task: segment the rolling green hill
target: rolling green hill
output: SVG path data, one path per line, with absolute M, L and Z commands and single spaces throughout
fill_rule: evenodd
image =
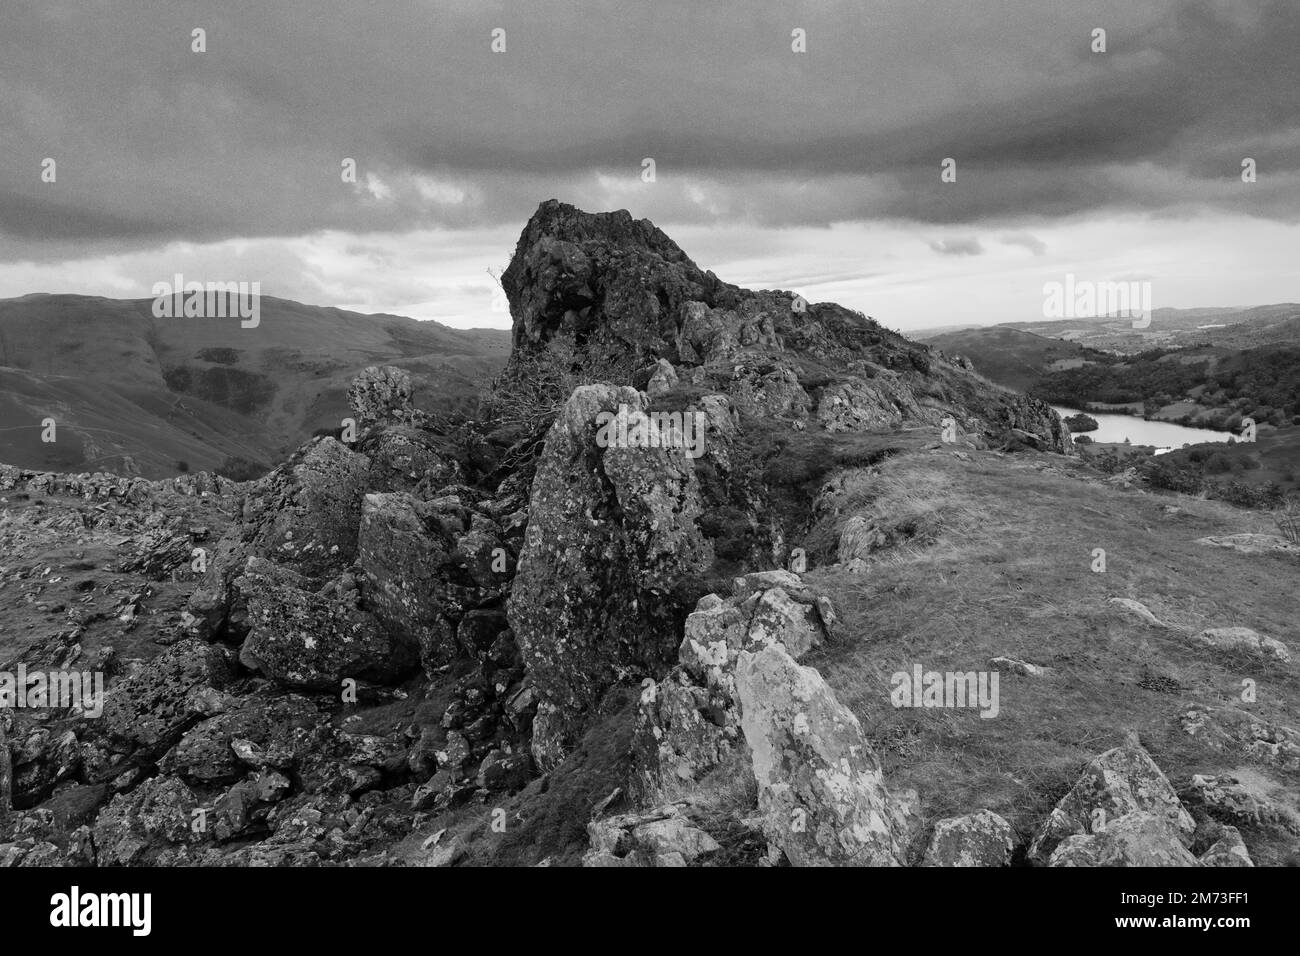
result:
M 419 405 L 433 411 L 468 407 L 480 387 L 503 365 L 510 349 L 508 330 L 461 330 L 393 315 L 367 315 L 262 296 L 259 326 L 243 329 L 238 319 L 154 318 L 151 300 L 120 300 L 72 295 L 38 294 L 0 301 L 0 461 L 27 467 L 74 471 L 105 470 L 159 477 L 175 474 L 181 461 L 194 470 L 213 469 L 230 457 L 270 465 L 319 428 L 336 428 L 347 413 L 346 385 L 359 369 L 372 364 L 394 364 L 412 372 Z M 41 422 L 50 417 L 57 423 L 56 442 L 43 443 Z
M 1018 391 L 1024 391 L 1045 374 L 1059 368 L 1075 367 L 1100 357 L 1094 351 L 1082 345 L 1004 326 L 996 326 L 944 333 L 930 338 L 927 343 L 951 356 L 959 355 L 970 359 L 979 373 L 993 382 Z

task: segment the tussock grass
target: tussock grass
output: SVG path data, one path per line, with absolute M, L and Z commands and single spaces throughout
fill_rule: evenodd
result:
M 863 473 L 844 476 L 826 524 L 839 528 L 854 513 L 888 516 L 930 514 L 940 518 L 934 543 L 909 542 L 872 555 L 868 572 L 812 571 L 808 578 L 831 594 L 843 618 L 842 638 L 810 659 L 859 718 L 882 759 L 892 786 L 916 788 L 927 821 L 988 808 L 1004 815 L 1026 840 L 1090 759 L 1135 732 L 1177 789 L 1195 773 L 1230 772 L 1245 761 L 1208 749 L 1182 731 L 1177 716 L 1191 704 L 1233 705 L 1290 727 L 1299 725 L 1300 669 L 1199 647 L 1187 635 L 1211 626 L 1243 625 L 1284 641 L 1300 660 L 1300 623 L 1294 615 L 1300 568 L 1293 560 L 1243 555 L 1194 543 L 1202 535 L 1268 530 L 1269 517 L 1215 502 L 1121 490 L 1077 477 L 1075 465 L 1046 457 L 973 452 L 968 462 L 939 451 L 891 458 Z M 922 664 L 927 671 L 983 671 L 993 656 L 1013 657 L 1052 669 L 1045 678 L 1000 674 L 1000 714 L 985 720 L 974 710 L 893 708 L 889 698 L 891 674 Z M 1140 600 L 1174 629 L 1153 629 L 1117 613 L 1107 602 L 1113 596 Z M 1289 852 L 1284 841 L 1253 831 L 1244 835 L 1257 863 L 1277 862 Z M 1262 766 L 1257 769 L 1294 793 L 1300 786 L 1300 774 Z M 1249 705 L 1239 700 L 1243 678 L 1258 682 L 1258 702 Z M 1106 573 L 1093 573 L 1093 549 L 1106 550 Z

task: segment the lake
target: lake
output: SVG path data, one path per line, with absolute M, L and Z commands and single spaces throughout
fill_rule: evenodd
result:
M 1114 414 L 1085 413 L 1098 422 L 1098 430 L 1084 433 L 1096 443 L 1122 443 L 1126 438 L 1134 445 L 1155 445 L 1159 452 L 1180 448 L 1185 444 L 1212 443 L 1223 443 L 1237 437 L 1234 433 L 1207 429 L 1193 428 L 1166 422 L 1150 421 L 1134 416 Z M 1077 410 L 1056 406 L 1052 406 L 1062 417 L 1077 414 Z

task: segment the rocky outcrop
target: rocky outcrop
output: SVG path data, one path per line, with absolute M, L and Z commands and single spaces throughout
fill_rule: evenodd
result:
M 1239 831 L 1234 826 L 1222 826 L 1217 840 L 1200 856 L 1199 861 L 1201 866 L 1224 867 L 1253 867 L 1254 863 Z
M 750 291 L 726 283 L 696 265 L 669 237 L 647 220 L 635 220 L 625 211 L 590 214 L 554 200 L 542 203 L 523 230 L 502 282 L 511 306 L 515 362 L 531 357 L 556 339 L 572 344 L 580 353 L 605 363 L 614 355 L 631 371 L 669 362 L 677 375 L 727 394 L 741 411 L 802 426 L 811 417 L 830 432 L 891 428 L 906 420 L 938 424 L 947 412 L 969 426 L 1003 438 L 1015 430 L 1041 450 L 1070 453 L 1070 433 L 1047 403 L 994 388 L 959 365 L 932 361 L 930 350 L 881 327 L 869 318 L 831 303 L 809 303 L 790 291 Z M 815 361 L 835 374 L 811 387 L 801 380 L 799 357 Z M 634 372 L 611 384 L 643 384 Z M 645 386 L 659 395 L 666 378 Z
M 367 426 L 381 423 L 406 421 L 411 419 L 414 413 L 413 388 L 410 373 L 393 366 L 371 366 L 366 368 L 353 379 L 348 390 L 349 403 L 358 420 L 358 425 Z
M 1224 823 L 1300 836 L 1300 801 L 1283 786 L 1250 771 L 1238 771 L 1240 776 L 1230 774 L 1208 775 L 1194 775 L 1187 788 L 1179 794 L 1186 806 Z
M 584 386 L 574 391 L 549 431 L 533 485 L 528 528 L 508 606 L 508 617 L 539 695 L 562 710 L 572 715 L 588 709 L 611 683 L 664 673 L 672 664 L 688 592 L 712 561 L 712 553 L 696 523 L 703 510 L 692 460 L 680 448 L 600 446 L 597 417 L 601 413 L 616 414 L 621 406 L 640 412 L 646 408 L 644 395 L 630 388 Z

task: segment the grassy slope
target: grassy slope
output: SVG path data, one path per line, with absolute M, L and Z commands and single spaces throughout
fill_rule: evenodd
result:
M 895 786 L 917 788 L 927 821 L 988 807 L 1006 816 L 1026 838 L 1075 780 L 1086 762 L 1134 729 L 1177 789 L 1195 774 L 1237 770 L 1244 762 L 1206 749 L 1181 731 L 1177 715 L 1193 702 L 1234 705 L 1288 726 L 1296 727 L 1300 690 L 1296 669 L 1195 647 L 1179 634 L 1147 628 L 1117 614 L 1106 603 L 1111 596 L 1138 599 L 1165 621 L 1194 628 L 1243 624 L 1300 649 L 1300 629 L 1294 615 L 1300 566 L 1280 559 L 1244 556 L 1194 543 L 1202 535 L 1274 530 L 1267 517 L 1204 501 L 1123 491 L 1072 475 L 1086 470 L 1061 458 L 973 452 L 966 462 L 943 450 L 891 459 L 879 467 L 879 476 L 851 482 L 837 526 L 862 508 L 899 520 L 909 515 L 931 515 L 919 525 L 940 528 L 932 543 L 906 544 L 876 556 L 866 574 L 815 570 L 809 578 L 830 592 L 843 612 L 845 637 L 810 660 L 861 719 Z M 992 656 L 1011 656 L 1052 668 L 1051 676 L 1034 679 L 1002 674 L 1000 716 L 983 720 L 973 711 L 892 708 L 889 676 L 921 662 L 927 670 L 985 670 Z M 1300 792 L 1300 776 L 1254 766 L 1245 772 L 1262 786 Z M 1286 842 L 1246 835 L 1257 863 L 1277 862 L 1287 853 Z M 1258 703 L 1245 705 L 1238 700 L 1243 677 L 1258 681 Z M 1090 570 L 1093 548 L 1106 549 L 1109 569 L 1099 574 Z

